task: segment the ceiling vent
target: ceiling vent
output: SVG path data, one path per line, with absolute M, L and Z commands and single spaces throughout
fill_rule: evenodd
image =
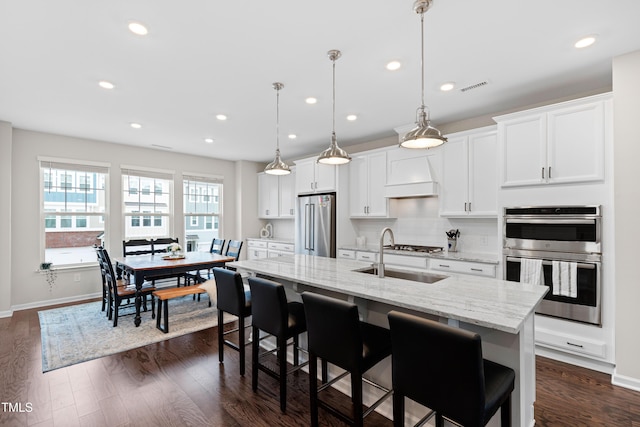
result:
M 465 87 L 460 89 L 460 91 L 464 93 L 465 92 L 471 90 L 476 89 L 483 86 L 487 85 L 489 82 L 486 80 Z

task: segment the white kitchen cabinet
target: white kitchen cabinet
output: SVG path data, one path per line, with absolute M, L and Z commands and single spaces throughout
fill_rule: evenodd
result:
M 443 147 L 443 159 L 442 180 L 440 190 L 440 215 L 452 217 L 474 216 L 481 217 L 497 217 L 498 178 L 497 167 L 497 135 L 495 126 L 453 134 L 448 136 L 448 141 Z
M 384 217 L 388 216 L 388 200 L 384 195 L 384 188 L 387 176 L 386 172 L 387 164 L 386 151 L 355 155 L 349 165 L 350 179 L 350 191 L 349 195 L 350 203 L 350 217 L 355 218 L 378 217 Z
M 359 261 L 373 262 L 377 262 L 378 258 L 378 254 L 376 252 L 362 251 L 357 251 L 356 254 L 356 259 Z
M 316 163 L 316 157 L 300 160 L 295 162 L 296 166 L 296 190 L 297 194 L 304 194 L 320 192 L 330 192 L 336 190 L 336 166 Z
M 423 257 L 392 254 L 385 253 L 383 259 L 385 266 L 394 266 L 409 267 L 423 269 L 427 269 L 427 258 Z
M 489 277 L 496 277 L 496 265 L 476 262 L 445 259 L 430 258 L 429 263 L 429 268 L 433 270 L 443 271 L 447 272 L 467 274 L 471 275 Z
M 263 240 L 256 240 L 248 239 L 247 242 L 248 251 L 247 252 L 247 257 L 249 260 L 265 258 L 267 257 L 267 242 Z
M 267 242 L 267 255 L 269 258 L 295 254 L 294 253 L 294 244 L 290 243 L 276 242 Z
M 346 259 L 352 259 L 352 260 L 356 258 L 356 252 L 353 250 L 339 249 L 338 252 L 337 258 Z
M 398 149 L 391 150 L 387 152 L 387 166 L 386 171 L 387 175 L 386 184 L 384 188 L 384 196 L 392 198 L 417 197 L 438 195 L 437 180 L 437 167 L 441 162 L 441 147 L 428 150 Z
M 499 149 L 502 156 L 501 175 L 501 183 L 502 187 L 554 184 L 595 181 L 604 179 L 604 155 L 606 142 L 610 136 L 611 108 L 611 94 L 604 94 L 511 114 L 494 118 L 498 124 Z
M 258 217 L 266 219 L 279 218 L 293 218 L 295 214 L 295 171 L 290 174 L 280 176 L 263 173 L 258 173 Z
M 296 170 L 292 170 L 291 174 L 279 176 L 279 214 L 280 218 L 295 218 L 295 209 L 296 197 L 295 186 Z

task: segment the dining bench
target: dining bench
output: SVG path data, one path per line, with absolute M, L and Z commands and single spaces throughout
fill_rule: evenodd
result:
M 170 299 L 191 295 L 198 295 L 198 301 L 201 299 L 199 294 L 206 293 L 205 289 L 195 286 L 186 286 L 188 287 L 172 288 L 168 288 L 157 290 L 152 293 L 158 300 L 158 306 L 156 318 L 156 327 L 165 333 L 169 333 L 168 308 L 168 303 Z M 161 321 L 164 316 L 164 322 Z

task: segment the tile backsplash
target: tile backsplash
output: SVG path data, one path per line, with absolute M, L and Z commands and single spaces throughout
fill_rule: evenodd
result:
M 496 218 L 441 218 L 438 212 L 439 206 L 437 197 L 426 197 L 424 198 L 394 199 L 390 200 L 390 213 L 395 218 L 383 219 L 357 219 L 351 220 L 357 236 L 362 236 L 366 238 L 367 245 L 378 245 L 380 233 L 384 227 L 391 227 L 394 233 L 396 243 L 418 245 L 441 246 L 447 248 L 447 238 L 445 232 L 451 229 L 459 229 L 458 251 L 463 252 L 486 253 L 494 254 L 499 252 L 500 245 L 499 243 L 498 222 Z

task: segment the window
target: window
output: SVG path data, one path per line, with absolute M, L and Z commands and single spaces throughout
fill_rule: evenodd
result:
M 124 239 L 168 237 L 172 235 L 171 224 L 172 209 L 171 209 L 173 181 L 173 175 L 169 172 L 123 167 L 122 172 L 123 204 L 123 211 L 125 228 L 124 233 Z M 132 192 L 133 187 L 136 191 Z
M 39 158 L 42 200 L 40 213 L 41 217 L 42 249 L 41 262 L 51 262 L 54 267 L 80 265 L 97 262 L 93 245 L 102 243 L 99 237 L 105 234 L 105 218 L 108 213 L 106 207 L 107 200 L 108 165 L 92 162 L 47 158 Z
M 220 237 L 220 231 L 218 225 L 221 217 L 222 207 L 220 202 L 223 188 L 223 180 L 218 177 L 189 175 L 183 175 L 183 205 L 185 220 L 185 236 L 187 236 L 187 250 L 201 250 L 205 251 L 209 250 L 211 242 L 214 238 Z

